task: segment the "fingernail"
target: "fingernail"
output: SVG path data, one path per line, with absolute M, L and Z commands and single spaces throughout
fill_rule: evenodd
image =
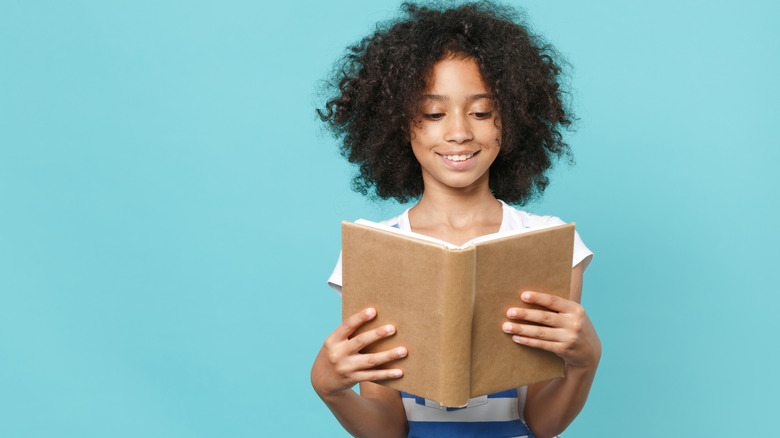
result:
M 524 292 L 521 296 L 521 297 L 524 301 L 528 301 L 531 297 L 531 296 L 530 292 Z
M 391 334 L 395 331 L 394 326 L 390 325 L 386 325 L 385 328 L 385 330 L 387 334 Z
M 512 318 L 517 316 L 517 314 L 516 310 L 512 309 L 510 309 L 507 313 L 508 317 Z
M 521 336 L 515 335 L 512 337 L 513 341 L 514 341 L 518 343 L 523 343 L 521 342 L 523 338 Z
M 392 370 L 390 374 L 394 377 L 400 377 L 402 375 L 402 371 L 400 370 Z
M 368 308 L 366 311 L 366 316 L 370 317 L 374 316 L 375 312 L 375 309 L 373 308 Z
M 512 328 L 512 327 L 511 323 L 504 323 L 502 327 L 504 331 L 508 333 L 511 332 Z
M 405 348 L 403 347 L 399 347 L 397 350 L 397 354 L 401 357 L 402 357 L 406 356 L 407 352 Z

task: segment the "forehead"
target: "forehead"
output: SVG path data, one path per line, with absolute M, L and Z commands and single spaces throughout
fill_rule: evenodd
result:
M 481 73 L 477 62 L 474 58 L 447 57 L 435 63 L 426 79 L 426 89 L 422 97 L 422 99 L 448 97 L 458 97 L 466 95 L 485 95 L 490 93 Z

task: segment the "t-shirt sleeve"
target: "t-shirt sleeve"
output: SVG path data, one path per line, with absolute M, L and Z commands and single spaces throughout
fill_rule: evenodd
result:
M 588 249 L 580 237 L 578 232 L 575 230 L 573 249 L 573 254 L 572 267 L 574 267 L 581 263 L 583 267 L 583 272 L 587 269 L 593 257 L 593 252 Z M 550 216 L 547 221 L 546 226 L 554 226 L 566 224 L 562 219 L 554 216 Z
M 338 260 L 336 265 L 331 275 L 328 280 L 328 285 L 341 296 L 342 290 L 342 256 L 340 251 Z
M 581 239 L 578 233 L 575 231 L 574 241 L 573 260 L 572 267 L 574 267 L 578 264 L 582 262 L 583 272 L 587 269 L 593 257 L 593 252 L 588 249 L 584 244 Z
M 328 285 L 335 291 L 340 295 L 342 294 L 342 254 L 340 251 L 338 260 L 336 265 L 331 275 L 328 280 Z M 386 220 L 379 222 L 380 224 L 392 227 L 399 228 L 399 221 L 404 214 L 396 217 Z

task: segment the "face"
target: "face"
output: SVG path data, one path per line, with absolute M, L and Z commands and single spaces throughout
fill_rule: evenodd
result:
M 489 190 L 488 182 L 489 170 L 499 151 L 500 126 L 495 102 L 479 71 L 478 63 L 473 58 L 445 58 L 434 65 L 428 89 L 423 94 L 418 113 L 414 118 L 411 128 L 411 143 L 413 151 L 422 168 L 425 191 L 434 187 L 457 190 L 480 189 Z

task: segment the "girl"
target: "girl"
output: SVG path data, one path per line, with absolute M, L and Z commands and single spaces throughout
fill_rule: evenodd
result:
M 385 26 L 350 49 L 339 68 L 335 95 L 318 114 L 342 141 L 342 153 L 360 168 L 355 183 L 356 190 L 402 201 L 420 199 L 412 208 L 386 223 L 460 245 L 473 238 L 498 232 L 563 224 L 559 218 L 533 215 L 514 209 L 504 202 L 522 204 L 545 189 L 552 160 L 570 152 L 560 133 L 573 119 L 563 104 L 557 78 L 561 72 L 551 51 L 519 24 L 514 11 L 489 3 L 469 4 L 448 10 L 404 4 L 402 18 Z M 356 329 L 376 316 L 376 309 L 367 309 L 346 319 L 326 339 L 313 365 L 311 376 L 314 389 L 349 433 L 358 437 L 553 436 L 563 431 L 583 408 L 601 356 L 600 340 L 580 302 L 583 275 L 592 255 L 576 235 L 573 259 L 571 300 L 564 300 L 540 291 L 523 291 L 520 299 L 546 310 L 508 308 L 504 325 L 496 327 L 519 344 L 553 352 L 565 361 L 565 377 L 473 400 L 465 408 L 454 410 L 432 408 L 429 402 L 372 382 L 401 377 L 401 369 L 377 370 L 373 368 L 413 353 L 401 346 L 376 354 L 358 353 L 366 345 L 394 334 L 395 328 L 389 325 L 349 338 Z M 340 291 L 341 277 L 340 260 L 329 283 Z M 360 394 L 350 388 L 360 383 Z

